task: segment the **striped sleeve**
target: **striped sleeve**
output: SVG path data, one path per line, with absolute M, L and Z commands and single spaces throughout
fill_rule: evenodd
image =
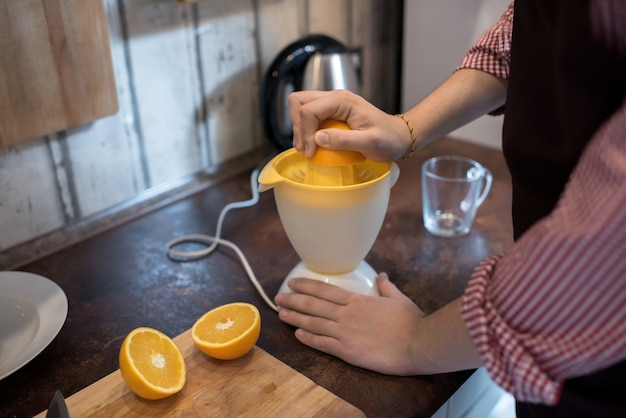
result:
M 497 22 L 476 41 L 465 55 L 458 69 L 465 68 L 477 69 L 491 74 L 499 78 L 508 79 L 509 75 L 511 40 L 513 21 L 513 8 L 514 4 L 512 1 L 507 9 Z
M 511 40 L 512 35 L 514 8 L 514 2 L 511 2 L 507 9 L 497 22 L 478 39 L 467 52 L 460 65 L 455 71 L 462 69 L 474 69 L 486 72 L 499 78 L 508 80 L 509 75 Z M 501 115 L 505 111 L 505 106 L 502 106 L 488 113 L 490 115 Z
M 462 315 L 486 367 L 494 381 L 521 401 L 552 405 L 558 401 L 564 380 L 601 370 L 626 359 L 626 103 L 598 131 L 584 152 L 555 210 L 529 230 L 504 254 L 488 258 L 477 267 L 469 282 L 463 298 Z

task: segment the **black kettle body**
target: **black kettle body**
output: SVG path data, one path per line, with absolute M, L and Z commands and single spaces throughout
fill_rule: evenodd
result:
M 320 34 L 311 34 L 290 44 L 279 53 L 268 68 L 262 80 L 260 88 L 260 114 L 265 134 L 279 150 L 285 150 L 291 148 L 293 139 L 292 127 L 288 112 L 287 96 L 293 91 L 308 90 L 328 90 L 338 88 L 344 88 L 359 93 L 359 84 L 357 70 L 350 56 L 353 52 L 349 51 L 342 43 L 328 36 Z

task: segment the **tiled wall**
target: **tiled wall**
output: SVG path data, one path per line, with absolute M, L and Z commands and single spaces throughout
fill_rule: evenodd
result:
M 259 118 L 258 89 L 263 72 L 279 51 L 289 43 L 309 33 L 325 33 L 352 47 L 363 48 L 363 95 L 385 110 L 397 111 L 402 1 L 392 0 L 200 0 L 196 2 L 180 3 L 173 0 L 103 0 L 107 14 L 113 62 L 120 108 L 117 114 L 71 130 L 55 133 L 0 149 L 0 253 L 93 217 L 193 173 L 218 170 L 225 163 L 266 145 Z

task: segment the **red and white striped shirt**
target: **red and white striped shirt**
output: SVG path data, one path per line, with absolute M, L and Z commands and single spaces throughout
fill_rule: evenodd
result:
M 554 211 L 527 231 L 506 253 L 487 258 L 474 271 L 463 298 L 462 315 L 484 363 L 493 380 L 521 401 L 553 405 L 558 402 L 564 380 L 598 371 L 626 359 L 626 101 L 596 132 L 583 153 Z M 476 68 L 503 78 L 508 77 L 511 28 L 513 23 L 513 7 L 512 3 L 498 23 L 480 38 L 463 61 L 461 68 Z M 594 35 L 615 52 L 626 55 L 626 2 L 618 0 L 591 0 L 591 17 Z

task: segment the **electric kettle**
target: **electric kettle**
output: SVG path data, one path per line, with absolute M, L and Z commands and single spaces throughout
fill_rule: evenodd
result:
M 345 89 L 360 94 L 360 83 L 356 61 L 357 53 L 331 37 L 319 34 L 313 34 L 296 41 L 284 48 L 276 57 L 267 70 L 262 81 L 260 91 L 260 113 L 265 134 L 279 150 L 291 149 L 293 137 L 292 125 L 289 113 L 287 98 L 291 92 L 305 90 L 326 90 Z

